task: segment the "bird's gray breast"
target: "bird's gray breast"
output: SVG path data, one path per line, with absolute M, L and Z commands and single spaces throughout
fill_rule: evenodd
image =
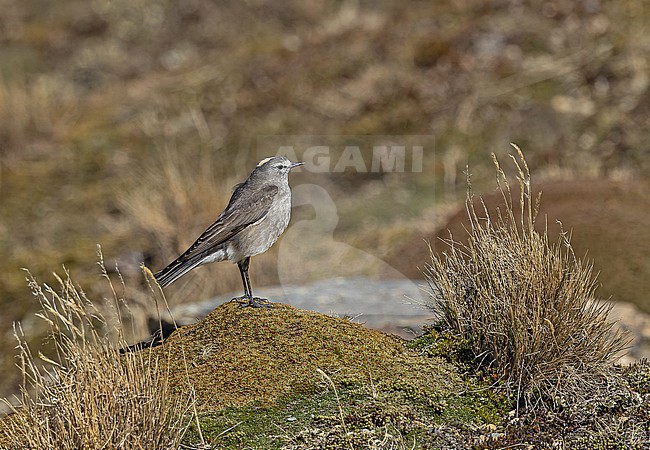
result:
M 291 207 L 291 194 L 288 186 L 279 190 L 267 214 L 257 222 L 249 226 L 237 235 L 237 241 L 235 246 L 242 257 L 250 257 L 264 252 L 270 248 L 277 240 L 287 227 L 290 221 Z

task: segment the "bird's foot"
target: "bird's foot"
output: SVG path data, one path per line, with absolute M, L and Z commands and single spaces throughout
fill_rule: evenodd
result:
M 243 307 L 264 308 L 270 308 L 272 304 L 268 299 L 257 297 L 250 297 L 243 295 L 245 296 L 236 297 L 231 300 L 239 303 L 240 307 L 245 308 Z
M 247 305 L 251 300 L 251 298 L 245 295 L 242 296 L 231 298 L 231 301 L 238 303 L 241 307 L 243 307 Z
M 253 297 L 250 301 L 248 305 L 248 306 L 256 308 L 271 308 L 272 306 L 272 302 L 265 298 L 255 297 Z

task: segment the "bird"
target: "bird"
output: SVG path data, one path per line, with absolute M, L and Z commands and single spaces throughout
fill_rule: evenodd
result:
M 245 181 L 235 186 L 233 193 L 226 208 L 217 218 L 183 254 L 153 276 L 163 289 L 196 267 L 213 262 L 230 261 L 238 265 L 244 288 L 244 295 L 233 299 L 245 307 L 270 307 L 270 302 L 266 299 L 253 296 L 249 273 L 250 258 L 268 250 L 285 230 L 289 224 L 291 212 L 291 191 L 288 181 L 289 171 L 305 163 L 293 162 L 283 155 L 261 159 Z

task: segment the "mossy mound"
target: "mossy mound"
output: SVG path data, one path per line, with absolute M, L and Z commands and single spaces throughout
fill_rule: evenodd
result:
M 372 442 L 379 442 L 389 436 L 394 445 L 406 442 L 426 442 L 440 446 L 454 441 L 456 435 L 473 442 L 488 424 L 497 423 L 509 409 L 507 401 L 470 376 L 452 348 L 447 354 L 432 336 L 408 342 L 400 338 L 342 319 L 281 304 L 273 304 L 272 308 L 242 308 L 232 301 L 218 307 L 199 323 L 179 329 L 166 340 L 163 346 L 154 348 L 154 355 L 169 366 L 169 381 L 174 388 L 185 392 L 191 385 L 196 394 L 201 434 L 194 425 L 183 441 L 188 446 L 200 445 L 204 439 L 223 448 L 374 448 Z M 444 427 L 454 424 L 450 431 Z
M 320 378 L 316 369 L 321 369 L 337 384 L 392 385 L 398 381 L 404 385 L 420 386 L 423 393 L 446 395 L 453 391 L 462 391 L 465 383 L 455 367 L 440 358 L 421 358 L 413 349 L 408 349 L 401 338 L 366 328 L 350 321 L 314 312 L 300 310 L 284 304 L 273 304 L 272 308 L 243 308 L 231 301 L 218 307 L 199 323 L 181 328 L 169 337 L 163 346 L 154 350 L 169 364 L 169 382 L 180 390 L 189 385 L 194 387 L 200 409 L 207 411 L 253 403 L 270 404 L 284 396 L 313 391 Z

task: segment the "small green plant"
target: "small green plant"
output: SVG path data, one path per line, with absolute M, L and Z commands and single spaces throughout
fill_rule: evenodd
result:
M 444 327 L 470 342 L 478 362 L 498 373 L 506 389 L 529 408 L 542 403 L 563 404 L 586 397 L 615 378 L 613 362 L 627 344 L 625 336 L 614 328 L 607 315 L 611 307 L 595 300 L 596 282 L 591 263 L 581 260 L 574 254 L 567 234 L 563 233 L 557 243 L 550 243 L 546 231 L 538 232 L 535 228 L 540 197 L 533 198 L 529 170 L 522 152 L 515 146 L 519 157 L 512 157 L 518 172 L 519 197 L 515 200 L 506 176 L 494 154 L 498 186 L 506 205 L 503 211 L 490 212 L 472 197 L 469 179 L 466 206 L 470 222 L 467 244 L 448 239 L 449 248 L 441 255 L 431 252 L 432 260 L 426 271 L 431 290 L 431 307 Z
M 192 417 L 193 400 L 191 394 L 183 397 L 172 394 L 167 381 L 165 357 L 146 351 L 121 354 L 119 348 L 127 346 L 120 328 L 113 329 L 103 312 L 76 287 L 66 271 L 65 278 L 57 277 L 60 291 L 38 283 L 30 275 L 30 287 L 42 305 L 42 311 L 38 316 L 48 323 L 52 357 L 46 357 L 40 351 L 35 355 L 26 343 L 25 336 L 20 325 L 14 327 L 18 341 L 19 363 L 23 378 L 21 393 L 16 402 L 5 401 L 13 413 L 3 419 L 0 429 L 0 449 L 84 449 L 88 450 L 112 448 L 129 449 L 177 449 Z

